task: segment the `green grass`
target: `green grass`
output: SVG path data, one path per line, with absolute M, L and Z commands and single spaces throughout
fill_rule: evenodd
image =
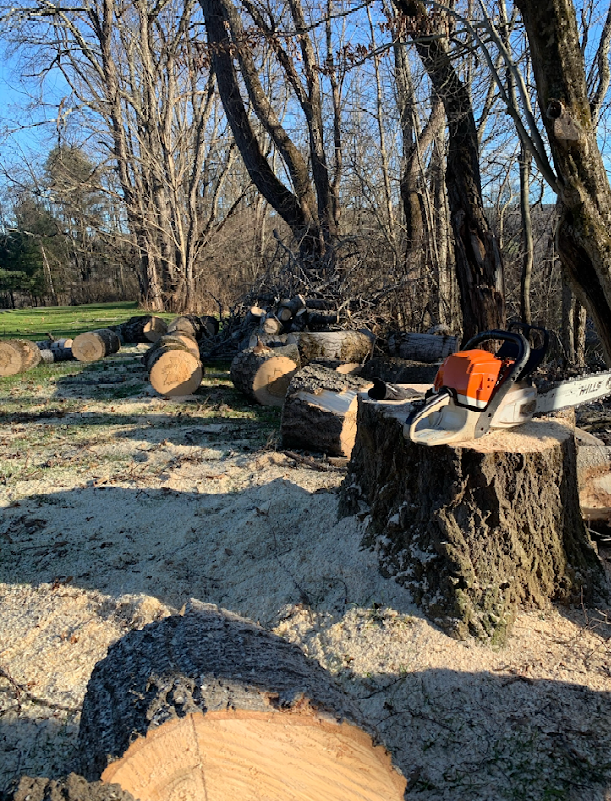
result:
M 32 340 L 45 340 L 49 333 L 56 338 L 68 337 L 72 338 L 80 333 L 119 324 L 138 314 L 145 314 L 145 311 L 139 309 L 135 301 L 119 302 L 78 306 L 50 307 L 41 307 L 13 310 L 0 310 L 0 339 L 21 338 Z M 155 313 L 167 320 L 171 319 L 177 315 L 165 313 Z

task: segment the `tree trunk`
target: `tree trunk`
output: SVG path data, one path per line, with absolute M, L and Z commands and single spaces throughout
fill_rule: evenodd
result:
M 149 373 L 149 380 L 156 392 L 165 397 L 179 397 L 189 395 L 198 389 L 202 381 L 203 373 L 198 346 L 195 340 L 185 335 L 166 335 L 158 340 L 143 356 L 142 361 Z
M 397 333 L 390 336 L 388 341 L 389 353 L 402 359 L 430 363 L 436 362 L 457 351 L 458 347 L 458 339 L 452 336 L 414 333 Z
M 347 363 L 364 362 L 370 355 L 373 348 L 373 336 L 357 331 L 332 331 L 330 332 L 305 332 L 300 334 L 298 346 L 302 365 L 306 364 L 317 359 L 336 359 Z
M 233 360 L 230 369 L 231 376 L 234 386 L 253 402 L 268 406 L 282 406 L 290 380 L 299 367 L 300 361 L 298 347 L 293 344 L 271 349 L 263 345 L 258 345 L 254 348 L 241 351 Z
M 594 321 L 602 343 L 607 363 L 611 365 L 611 190 L 596 136 L 587 89 L 584 63 L 574 6 L 567 0 L 516 0 L 528 36 L 539 105 L 558 177 L 558 194 L 560 215 L 557 232 L 558 251 L 566 277 L 578 299 L 588 310 Z
M 297 372 L 292 378 L 288 388 L 282 414 L 281 433 L 283 446 L 303 449 L 338 456 L 350 456 L 356 435 L 357 394 L 365 391 L 372 385 L 354 376 L 343 375 L 336 370 L 312 364 Z
M 370 506 L 366 543 L 378 551 L 382 568 L 410 590 L 422 610 L 448 633 L 460 639 L 470 635 L 497 643 L 503 643 L 520 604 L 543 609 L 549 601 L 578 602 L 582 596 L 591 600 L 604 585 L 603 572 L 582 521 L 578 496 L 575 445 L 571 429 L 551 420 L 537 420 L 510 431 L 497 432 L 463 445 L 423 446 L 405 440 L 402 429 L 411 405 L 363 400 L 359 404 L 358 433 L 350 467 L 341 492 L 340 508 L 343 515 L 361 511 L 363 501 Z
M 41 359 L 40 351 L 36 344 L 27 340 L 19 339 L 0 341 L 0 376 L 4 377 L 23 373 L 35 367 L 40 363 Z
M 80 361 L 90 362 L 102 359 L 112 354 L 117 353 L 120 349 L 120 338 L 115 332 L 108 329 L 100 329 L 78 335 L 73 339 L 72 350 L 74 358 Z
M 455 243 L 456 272 L 460 289 L 464 339 L 468 339 L 480 331 L 505 327 L 504 277 L 502 260 L 496 240 L 486 218 L 483 202 L 479 164 L 479 148 L 470 94 L 457 73 L 451 60 L 443 20 L 437 15 L 429 14 L 422 0 L 394 0 L 398 10 L 408 18 L 408 29 L 420 58 L 438 96 L 444 104 L 449 130 L 449 147 L 447 159 L 446 183 Z
M 226 801 L 259 798 L 274 801 L 331 798 L 335 801 L 401 801 L 406 784 L 382 746 L 375 747 L 358 714 L 320 666 L 306 658 L 298 648 L 233 614 L 193 600 L 183 613 L 127 634 L 109 649 L 108 656 L 94 667 L 83 705 L 78 747 L 81 772 L 88 778 L 115 782 L 138 798 L 165 801 L 181 798 Z

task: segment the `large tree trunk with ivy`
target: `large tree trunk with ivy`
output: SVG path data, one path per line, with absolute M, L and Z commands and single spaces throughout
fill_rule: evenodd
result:
M 607 362 L 611 365 L 611 190 L 598 145 L 587 89 L 583 54 L 581 50 L 574 5 L 570 0 L 516 0 L 516 4 L 521 11 L 529 41 L 539 104 L 558 178 L 557 182 L 560 216 L 557 232 L 558 250 L 565 276 L 578 299 L 590 312 L 602 342 Z
M 495 643 L 502 643 L 520 606 L 543 608 L 552 600 L 564 602 L 594 597 L 604 584 L 603 572 L 581 518 L 577 482 L 576 454 L 572 429 L 555 421 L 538 420 L 510 431 L 496 432 L 476 441 L 430 447 L 405 440 L 402 429 L 410 405 L 393 402 L 374 402 L 360 397 L 357 436 L 348 473 L 341 491 L 340 510 L 345 515 L 369 510 L 365 543 L 378 551 L 382 570 L 409 588 L 423 611 L 449 634 L 461 638 L 471 635 Z

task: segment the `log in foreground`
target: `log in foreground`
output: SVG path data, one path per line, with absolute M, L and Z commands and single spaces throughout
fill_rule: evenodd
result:
M 165 397 L 179 397 L 189 395 L 198 389 L 202 381 L 203 373 L 198 346 L 194 339 L 186 335 L 177 334 L 163 336 L 144 354 L 142 361 L 149 373 L 149 381 L 156 392 Z
M 252 348 L 241 351 L 232 361 L 230 372 L 234 386 L 253 402 L 268 406 L 282 406 L 291 379 L 299 366 L 299 354 L 297 345 L 293 344 L 271 349 L 261 343 Z
M 407 782 L 392 766 L 391 758 L 382 746 L 375 746 L 356 712 L 325 671 L 293 645 L 232 614 L 192 600 L 184 612 L 130 633 L 110 648 L 107 657 L 96 665 L 88 685 L 79 731 L 79 768 L 87 779 L 114 782 L 139 799 L 150 801 L 257 801 L 324 801 L 401 801 Z
M 115 332 L 108 329 L 99 329 L 89 332 L 80 334 L 75 337 L 72 344 L 72 353 L 75 359 L 86 362 L 90 362 L 103 359 L 112 354 L 117 353 L 120 349 L 120 338 Z
M 0 375 L 2 377 L 15 375 L 26 372 L 35 367 L 40 363 L 41 359 L 40 351 L 35 342 L 22 339 L 12 339 L 0 342 Z
M 572 429 L 552 420 L 536 420 L 518 428 L 494 433 L 468 443 L 429 447 L 404 440 L 402 427 L 410 407 L 409 403 L 359 400 L 357 437 L 348 472 L 340 493 L 340 515 L 370 511 L 364 543 L 378 550 L 382 570 L 410 589 L 416 602 L 433 621 L 450 634 L 462 639 L 469 635 L 502 644 L 520 605 L 542 609 L 549 601 L 568 602 L 591 598 L 604 591 L 603 570 L 582 521 L 578 496 L 575 446 Z
M 305 449 L 337 456 L 350 456 L 356 436 L 357 397 L 359 392 L 364 392 L 372 385 L 357 377 L 343 374 L 337 370 L 312 364 L 295 373 L 290 383 L 283 408 L 281 427 L 282 443 L 284 447 Z

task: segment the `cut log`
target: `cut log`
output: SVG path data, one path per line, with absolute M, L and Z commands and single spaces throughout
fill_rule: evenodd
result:
M 0 376 L 10 376 L 23 373 L 37 366 L 41 360 L 40 350 L 34 342 L 22 339 L 12 339 L 0 341 Z
M 61 338 L 63 339 L 51 340 L 36 341 L 36 346 L 41 350 L 53 350 L 58 349 L 71 348 L 73 340 L 68 338 Z
M 189 395 L 196 391 L 201 384 L 203 373 L 198 346 L 194 339 L 186 335 L 176 334 L 162 336 L 143 356 L 142 362 L 149 372 L 149 380 L 154 390 L 159 394 L 165 397 L 180 397 Z
M 49 349 L 40 349 L 41 361 L 46 364 L 52 364 L 58 362 L 75 359 L 74 358 L 71 347 L 58 348 L 54 347 Z M 70 339 L 65 341 L 71 341 Z
M 167 330 L 167 324 L 162 318 L 150 315 L 142 315 L 132 317 L 127 321 L 114 329 L 120 336 L 125 343 L 155 343 Z
M 305 449 L 335 456 L 350 456 L 356 436 L 357 397 L 359 392 L 365 392 L 372 385 L 354 376 L 342 375 L 335 370 L 311 364 L 294 374 L 288 389 L 282 415 L 281 428 L 282 443 L 284 447 Z
M 369 523 L 364 543 L 378 549 L 382 569 L 408 587 L 424 612 L 448 633 L 461 639 L 469 635 L 502 644 L 520 605 L 543 609 L 550 600 L 566 602 L 595 597 L 604 585 L 602 568 L 582 521 L 578 496 L 575 443 L 571 429 L 552 420 L 537 420 L 512 430 L 495 432 L 472 442 L 430 447 L 409 442 L 403 437 L 403 425 L 411 404 L 360 399 L 357 436 L 348 473 L 340 492 L 340 513 L 345 515 L 369 509 Z
M 339 324 L 339 317 L 338 313 L 328 314 L 321 314 L 307 311 L 307 327 L 309 331 L 318 332 L 324 332 Z
M 234 386 L 252 401 L 267 406 L 282 406 L 290 380 L 299 366 L 299 352 L 296 344 L 271 349 L 263 346 L 245 350 L 236 355 L 231 364 L 230 373 Z
M 79 731 L 78 762 L 85 778 L 117 783 L 134 797 L 151 801 L 176 801 L 182 799 L 293 801 L 402 801 L 407 784 L 382 746 L 373 743 L 371 730 L 322 668 L 293 645 L 232 614 L 194 601 L 182 613 L 128 634 L 109 648 L 107 657 L 95 666 L 85 696 Z
M 270 335 L 255 331 L 250 335 L 248 342 L 248 347 L 253 349 L 256 345 L 261 344 L 269 348 L 275 348 L 293 344 L 297 344 L 300 335 L 295 333 L 285 334 Z
M 178 333 L 187 335 L 198 341 L 204 336 L 213 337 L 218 331 L 218 322 L 215 318 L 207 316 L 203 318 L 193 314 L 187 314 L 176 318 L 169 323 L 167 327 L 167 334 L 171 334 Z
M 3 796 L 4 801 L 136 801 L 130 793 L 125 791 L 117 784 L 111 784 L 104 782 L 89 782 L 81 776 L 73 773 L 63 779 L 55 780 L 40 777 L 34 778 L 26 776 L 22 777 L 15 788 Z
M 101 329 L 77 335 L 74 339 L 72 345 L 72 351 L 74 358 L 80 361 L 91 362 L 105 358 L 110 355 L 116 353 L 120 350 L 120 338 L 115 332 L 108 329 Z
M 281 321 L 273 314 L 269 314 L 261 321 L 261 333 L 268 335 L 279 335 L 283 330 L 283 326 Z
M 372 338 L 361 332 L 348 330 L 348 331 L 314 332 L 303 332 L 299 338 L 299 352 L 302 364 L 305 365 L 317 359 L 326 359 L 337 360 L 347 363 L 363 363 L 371 353 L 373 345 Z
M 276 315 L 282 323 L 287 323 L 295 317 L 300 310 L 304 310 L 306 305 L 305 299 L 301 295 L 297 295 L 290 299 L 282 300 L 278 305 Z
M 390 355 L 404 359 L 430 363 L 437 362 L 457 351 L 459 342 L 457 337 L 430 334 L 410 333 L 396 333 L 389 336 L 388 345 Z
M 375 357 L 365 363 L 361 371 L 361 377 L 368 380 L 378 378 L 387 383 L 398 384 L 426 384 L 432 386 L 438 370 L 438 366 L 396 358 L 385 358 Z

